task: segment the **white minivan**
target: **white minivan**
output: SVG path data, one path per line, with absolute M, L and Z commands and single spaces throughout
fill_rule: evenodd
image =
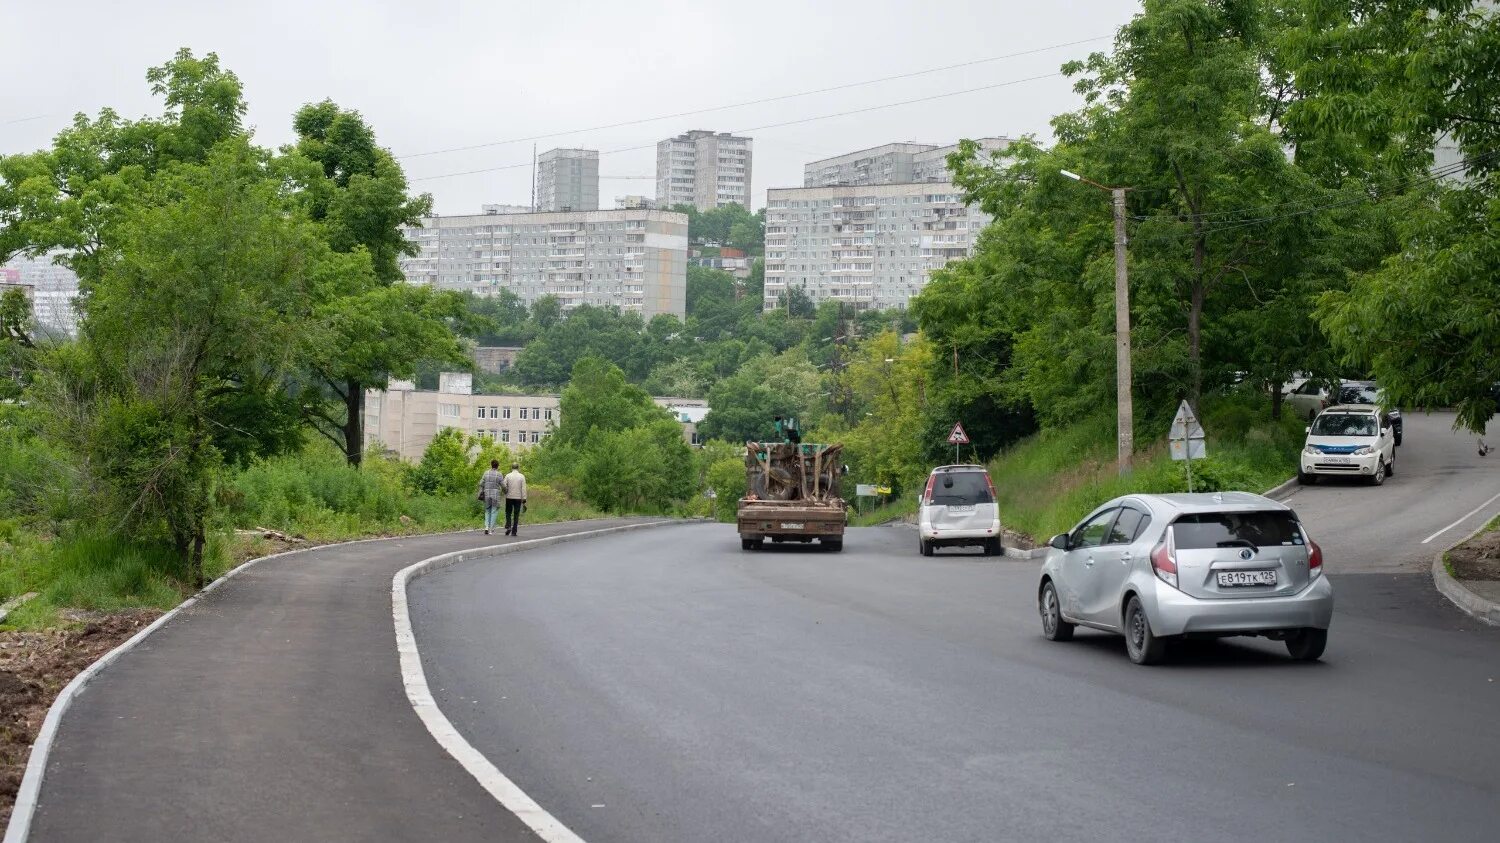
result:
M 918 529 L 920 553 L 931 557 L 937 547 L 980 546 L 986 556 L 1002 554 L 1001 526 L 994 488 L 987 471 L 983 465 L 948 465 L 936 468 L 930 473 L 925 489 L 919 501 Z
M 1297 480 L 1304 485 L 1315 483 L 1320 476 L 1344 476 L 1359 477 L 1373 485 L 1381 485 L 1387 477 L 1394 475 L 1395 444 L 1393 431 L 1389 420 L 1378 408 L 1366 405 L 1335 405 L 1321 412 L 1307 429 L 1307 437 L 1300 459 Z

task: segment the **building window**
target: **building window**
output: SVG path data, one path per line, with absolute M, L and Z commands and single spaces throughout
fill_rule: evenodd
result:
M 499 407 L 494 406 L 489 406 L 489 418 L 494 419 L 501 418 L 498 414 Z
M 510 430 L 501 430 L 500 432 L 499 441 L 503 443 L 508 443 L 510 440 Z
M 486 418 L 486 406 L 478 406 L 476 409 L 476 413 L 475 417 L 478 419 L 482 419 Z
M 524 420 L 528 419 L 528 408 L 523 407 L 519 409 L 519 419 Z
M 539 420 L 541 419 L 541 408 L 532 408 L 532 418 Z
M 512 408 L 508 406 L 502 409 L 502 419 L 508 419 L 512 418 Z
M 535 431 L 530 431 L 530 443 L 534 444 L 539 442 L 539 434 Z
M 460 413 L 459 405 L 450 403 L 439 403 L 439 415 L 444 418 L 448 418 L 455 419 L 459 417 Z
M 544 410 L 545 414 L 545 420 L 549 421 L 553 419 L 553 411 L 550 407 Z

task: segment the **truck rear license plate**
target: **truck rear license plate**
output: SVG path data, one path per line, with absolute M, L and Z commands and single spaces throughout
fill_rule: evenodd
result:
M 799 530 L 804 529 L 804 524 L 800 522 L 784 522 L 780 524 L 780 529 L 795 530 Z
M 1260 570 L 1258 571 L 1222 571 L 1217 573 L 1218 586 L 1227 587 L 1276 585 L 1277 581 L 1276 570 Z

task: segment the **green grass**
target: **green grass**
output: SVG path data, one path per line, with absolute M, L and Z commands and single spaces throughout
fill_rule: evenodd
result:
M 880 506 L 867 508 L 861 514 L 851 508 L 848 521 L 850 526 L 874 526 L 901 520 L 915 515 L 917 508 L 915 494 L 896 498 Z
M 1138 443 L 1146 446 L 1135 454 L 1135 471 L 1123 478 L 1116 472 L 1114 418 L 1101 416 L 1064 429 L 1045 431 L 1006 450 L 989 464 L 1005 527 L 1030 536 L 1039 543 L 1071 527 L 1094 506 L 1124 494 L 1187 491 L 1183 463 L 1171 460 L 1166 448 L 1165 431 L 1137 430 Z M 1257 395 L 1205 401 L 1204 421 L 1209 458 L 1193 461 L 1194 491 L 1265 491 L 1294 476 L 1303 436 L 1303 424 L 1294 419 L 1270 420 L 1268 408 L 1260 409 Z

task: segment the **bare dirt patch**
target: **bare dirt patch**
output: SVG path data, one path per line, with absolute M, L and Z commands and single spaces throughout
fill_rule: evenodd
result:
M 155 609 L 137 609 L 117 613 L 77 615 L 77 628 L 39 631 L 0 631 L 0 829 L 8 822 L 32 744 L 50 706 L 64 686 L 89 665 L 163 613 Z
M 1483 533 L 1448 551 L 1446 557 L 1455 578 L 1470 580 L 1500 580 L 1500 528 Z

